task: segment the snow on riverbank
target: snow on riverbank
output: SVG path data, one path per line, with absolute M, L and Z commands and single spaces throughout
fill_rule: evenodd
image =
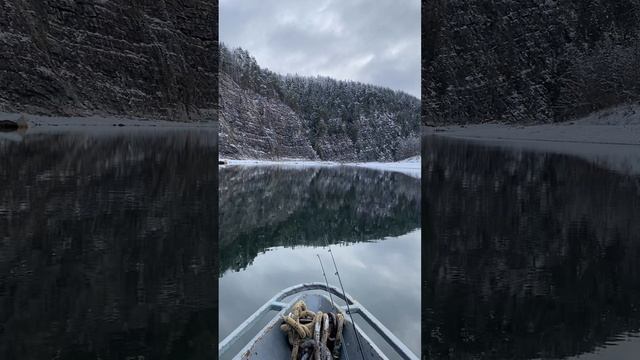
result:
M 416 156 L 401 161 L 395 162 L 373 162 L 353 163 L 347 164 L 349 165 L 378 170 L 398 172 L 417 178 L 421 177 L 421 156 Z
M 628 105 L 598 112 L 581 119 L 562 123 L 531 125 L 527 126 L 492 123 L 493 124 L 480 124 L 447 126 L 425 129 L 429 133 L 451 137 L 499 140 L 539 141 L 550 142 L 597 144 L 630 145 L 640 145 L 640 105 Z
M 433 128 L 424 127 L 424 135 L 433 135 L 474 141 L 506 148 L 571 155 L 580 157 L 586 160 L 619 172 L 640 174 L 640 105 L 623 106 L 599 112 L 578 120 L 554 124 L 544 124 L 527 126 L 503 124 L 481 124 L 461 126 L 449 126 Z
M 419 155 L 411 158 L 396 162 L 365 162 L 343 163 L 331 161 L 310 160 L 298 159 L 266 160 L 258 160 L 246 159 L 242 160 L 236 159 L 219 159 L 226 164 L 222 166 L 275 166 L 291 168 L 324 167 L 346 166 L 359 167 L 383 171 L 389 171 L 401 173 L 420 179 L 421 171 L 421 159 Z
M 328 161 L 297 159 L 265 160 L 249 159 L 219 159 L 225 162 L 226 165 L 233 166 L 272 166 L 295 167 L 315 167 L 338 166 L 342 164 Z

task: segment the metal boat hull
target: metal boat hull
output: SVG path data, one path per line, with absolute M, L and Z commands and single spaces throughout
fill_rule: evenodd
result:
M 337 288 L 318 283 L 296 285 L 278 294 L 262 307 L 219 344 L 219 354 L 221 358 L 230 351 L 232 345 L 246 333 L 252 324 L 270 311 L 277 310 L 278 312 L 244 347 L 241 351 L 233 356 L 233 360 L 248 359 L 256 360 L 269 359 L 290 359 L 291 349 L 286 336 L 279 328 L 282 321 L 282 316 L 290 313 L 294 304 L 299 300 L 303 300 L 311 311 L 336 312 L 341 312 L 346 315 L 346 306 L 332 305 L 332 301 L 324 294 L 316 293 L 322 291 L 335 295 L 333 301 L 341 300 L 349 303 L 352 314 L 359 314 L 368 324 L 372 329 L 382 337 L 398 355 L 393 358 L 415 360 L 419 359 L 410 350 L 363 307 L 347 294 L 342 294 Z M 374 342 L 356 325 L 362 349 L 362 355 L 358 345 L 353 326 L 348 316 L 345 316 L 345 326 L 343 332 L 343 343 L 341 355 L 341 359 L 347 359 L 384 360 L 388 359 Z

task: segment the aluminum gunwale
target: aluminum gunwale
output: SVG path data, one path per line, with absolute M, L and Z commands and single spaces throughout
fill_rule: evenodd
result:
M 343 294 L 340 290 L 333 286 L 317 282 L 294 285 L 279 292 L 257 310 L 224 339 L 218 344 L 218 352 L 221 354 L 229 350 L 232 345 L 236 341 L 250 329 L 253 322 L 268 312 L 274 310 L 279 312 L 267 325 L 265 328 L 273 327 L 280 319 L 284 311 L 292 304 L 282 301 L 288 297 L 303 292 L 317 290 L 332 293 L 350 305 L 352 314 L 359 314 L 372 328 L 375 331 L 382 336 L 397 353 L 405 360 L 418 360 L 417 356 L 363 306 L 347 293 Z M 263 334 L 261 330 L 243 349 L 239 354 L 246 352 L 257 339 Z M 347 313 L 346 306 L 339 306 L 340 311 Z M 364 335 L 364 333 L 358 326 L 358 331 Z M 375 346 L 373 342 L 370 343 Z

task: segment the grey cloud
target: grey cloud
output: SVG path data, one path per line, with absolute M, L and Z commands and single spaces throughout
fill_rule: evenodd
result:
M 416 0 L 341 1 L 281 0 L 220 0 L 220 40 L 231 47 L 239 46 L 248 50 L 257 60 L 260 65 L 280 73 L 297 73 L 303 75 L 320 75 L 369 83 L 404 91 L 420 97 L 420 2 Z

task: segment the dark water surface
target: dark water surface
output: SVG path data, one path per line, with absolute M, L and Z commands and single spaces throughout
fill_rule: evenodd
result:
M 535 359 L 539 358 L 616 359 L 637 359 L 640 352 L 640 177 L 637 173 L 618 171 L 602 163 L 575 156 L 435 137 L 424 137 L 423 142 L 423 242 L 426 256 L 423 260 L 423 271 L 426 290 L 423 300 L 425 315 L 423 352 L 429 359 Z
M 221 340 L 278 292 L 287 287 L 300 283 L 324 280 L 316 254 L 321 254 L 331 284 L 338 286 L 326 245 L 331 244 L 346 291 L 359 301 L 416 353 L 420 353 L 420 180 L 403 174 L 348 167 L 299 168 L 230 166 L 220 170 L 220 253 L 221 261 L 219 330 Z
M 215 356 L 216 330 L 214 325 L 217 311 L 215 247 L 217 207 L 216 131 L 199 130 L 148 130 L 124 128 L 120 131 L 86 133 L 82 131 L 2 136 L 0 143 L 0 359 L 201 359 Z

